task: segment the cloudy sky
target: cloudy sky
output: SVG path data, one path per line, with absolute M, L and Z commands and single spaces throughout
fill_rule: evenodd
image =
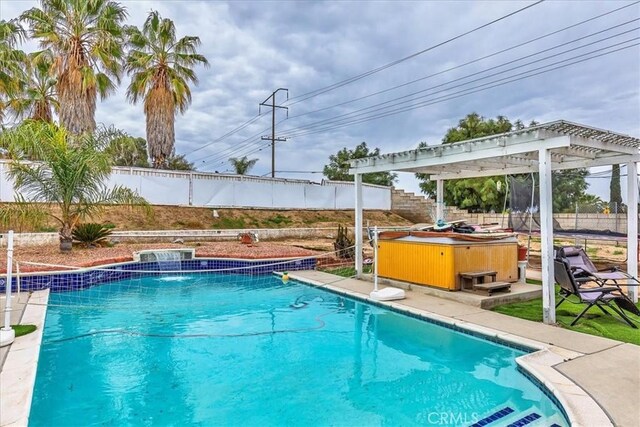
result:
M 176 120 L 176 152 L 187 155 L 200 171 L 230 171 L 228 158 L 246 156 L 259 159 L 251 174 L 268 175 L 271 170 L 270 142 L 259 138 L 270 133 L 271 111 L 257 106 L 279 87 L 288 89 L 277 94 L 277 103 L 288 107 L 289 119 L 283 110 L 277 110 L 277 135 L 289 139 L 276 145 L 276 176 L 321 181 L 321 171 L 331 154 L 344 147 L 352 148 L 362 141 L 384 153 L 413 149 L 422 141 L 434 144 L 461 118 L 474 111 L 486 117 L 505 116 L 512 120 L 544 122 L 563 119 L 640 137 L 640 50 L 638 46 L 640 3 L 603 1 L 546 1 L 448 43 L 439 44 L 533 3 L 506 1 L 383 1 L 369 2 L 253 1 L 122 1 L 129 13 L 128 23 L 141 26 L 151 8 L 174 20 L 179 35 L 198 35 L 202 41 L 201 50 L 212 66 L 196 69 L 201 83 L 193 90 L 193 102 L 188 112 Z M 118 127 L 135 136 L 145 136 L 142 106 L 129 104 L 123 94 L 129 79 L 125 78 L 119 91 L 98 105 L 97 122 Z M 0 0 L 0 19 L 10 19 L 38 3 L 33 1 Z M 424 50 L 428 51 L 407 60 L 328 91 L 318 91 Z M 608 179 L 591 179 L 592 192 L 608 199 Z M 412 174 L 401 174 L 398 187 L 417 192 L 417 182 Z M 585 59 L 575 64 L 526 78 L 530 75 Z M 578 23 L 608 12 L 613 12 L 583 24 Z M 240 131 L 224 136 L 241 126 Z

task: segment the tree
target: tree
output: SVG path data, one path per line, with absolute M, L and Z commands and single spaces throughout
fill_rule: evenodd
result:
M 610 207 L 613 212 L 621 211 L 622 205 L 622 198 L 620 178 L 620 165 L 612 165 L 612 174 L 610 184 Z M 615 210 L 614 206 L 617 206 L 617 211 Z
M 14 181 L 18 202 L 17 206 L 24 211 L 25 205 L 34 216 L 42 215 L 44 206 L 57 206 L 57 213 L 47 209 L 46 214 L 55 219 L 60 225 L 60 251 L 71 251 L 72 231 L 79 221 L 101 212 L 106 205 L 113 204 L 133 205 L 148 208 L 146 201 L 130 189 L 119 186 L 109 188 L 105 185 L 111 170 L 111 162 L 109 156 L 98 149 L 95 138 L 90 133 L 74 137 L 65 128 L 52 124 L 32 121 L 1 134 L 3 139 L 10 133 L 12 144 L 24 144 L 33 149 L 31 141 L 38 140 L 35 148 L 41 161 L 36 163 L 26 163 L 15 160 L 10 163 L 9 175 Z M 0 220 L 6 223 L 12 218 L 11 207 L 5 207 L 0 210 Z
M 112 126 L 108 127 L 102 126 L 96 130 L 95 136 L 99 146 L 111 159 L 113 165 L 120 166 L 138 167 L 149 168 L 149 163 L 146 142 L 145 138 L 135 137 L 127 134 L 127 133 Z
M 26 56 L 24 52 L 17 49 L 17 45 L 24 40 L 25 35 L 25 31 L 17 20 L 9 20 L 11 21 L 0 20 L 0 123 L 4 120 L 6 105 L 8 97 L 13 96 L 19 89 L 19 83 L 22 77 L 22 72 L 21 64 Z
M 574 212 L 576 204 L 589 199 L 585 199 L 585 192 L 588 186 L 585 178 L 588 174 L 588 169 L 575 169 L 556 171 L 552 172 L 553 204 L 553 212 L 558 213 L 563 213 Z
M 507 195 L 506 177 L 500 176 L 495 176 L 484 178 L 474 178 L 446 181 L 444 199 L 446 204 L 469 210 L 482 211 L 493 211 L 500 212 L 504 208 Z M 512 124 L 505 116 L 499 116 L 494 119 L 486 119 L 476 113 L 471 113 L 459 121 L 458 126 L 449 129 L 442 140 L 443 143 L 451 143 L 508 132 L 514 129 L 520 130 L 525 128 L 524 124 L 519 119 Z M 552 180 L 554 189 L 554 212 L 561 212 L 574 209 L 576 204 L 583 196 L 588 185 L 584 179 L 588 171 L 584 169 L 553 172 Z M 429 180 L 426 174 L 416 174 L 417 178 L 423 181 L 419 184 L 422 191 L 432 197 L 436 195 L 436 183 Z M 420 143 L 419 148 L 427 147 L 427 143 Z M 531 121 L 529 126 L 537 126 L 537 122 Z
M 110 0 L 41 0 L 41 8 L 33 8 L 24 12 L 21 17 L 30 26 L 30 35 L 40 40 L 41 47 L 52 50 L 54 57 L 53 63 L 60 106 L 59 117 L 60 123 L 73 134 L 92 132 L 96 126 L 95 120 L 96 100 L 98 94 L 103 98 L 107 97 L 116 87 L 120 79 L 124 54 L 123 47 L 124 43 L 122 23 L 126 16 L 126 9 L 118 3 Z
M 505 177 L 497 176 L 483 178 L 474 178 L 445 181 L 444 201 L 447 205 L 456 206 L 460 208 L 481 211 L 492 211 L 501 212 L 504 207 L 507 186 Z M 505 116 L 499 116 L 494 119 L 487 119 L 474 112 L 459 121 L 457 126 L 449 129 L 443 138 L 442 143 L 452 143 L 512 131 L 513 125 Z M 422 181 L 419 185 L 422 191 L 432 197 L 436 196 L 436 183 L 429 180 L 427 175 L 419 173 L 415 176 Z M 428 144 L 421 142 L 418 148 L 425 148 Z M 522 126 L 522 122 L 518 121 L 516 126 Z
M 38 120 L 49 122 L 53 122 L 53 112 L 58 111 L 59 107 L 56 90 L 56 80 L 50 74 L 54 58 L 50 50 L 28 54 L 22 61 L 23 71 L 17 81 L 18 89 L 8 96 L 7 107 L 14 115 L 18 119 L 28 118 L 34 120 Z
M 234 169 L 236 174 L 240 175 L 244 175 L 248 173 L 251 168 L 256 164 L 258 160 L 257 158 L 249 160 L 247 156 L 243 156 L 242 158 L 230 158 L 229 161 Z
M 168 158 L 174 152 L 175 134 L 174 125 L 176 112 L 184 113 L 191 102 L 191 94 L 189 83 L 197 84 L 197 77 L 192 68 L 198 64 L 208 65 L 207 59 L 196 52 L 201 40 L 197 37 L 189 36 L 176 40 L 174 23 L 169 19 L 163 19 L 157 11 L 151 11 L 141 30 L 134 27 L 127 27 L 128 39 L 130 50 L 126 60 L 126 70 L 132 77 L 127 92 L 128 99 L 135 105 L 140 98 L 144 98 L 144 110 L 146 118 L 146 136 L 153 167 L 160 168 L 165 166 Z
M 339 151 L 334 155 L 329 156 L 330 163 L 324 166 L 323 173 L 328 180 L 343 181 L 354 181 L 354 176 L 348 173 L 350 160 L 359 159 L 372 156 L 377 156 L 380 152 L 379 147 L 370 151 L 365 141 L 362 143 L 356 146 L 354 150 L 350 150 L 345 147 Z M 391 186 L 397 178 L 397 174 L 388 172 L 378 172 L 374 173 L 363 174 L 362 179 L 364 183 L 386 186 Z
M 191 171 L 195 170 L 195 165 L 187 160 L 184 155 L 171 154 L 166 160 L 164 169 L 171 170 L 187 171 Z

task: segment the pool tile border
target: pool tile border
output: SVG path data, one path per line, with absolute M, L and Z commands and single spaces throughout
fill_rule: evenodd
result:
M 196 273 L 212 272 L 229 273 L 229 269 L 237 269 L 230 272 L 237 274 L 272 274 L 275 265 L 279 271 L 293 271 L 315 269 L 316 258 L 309 258 L 280 258 L 247 260 L 227 258 L 197 258 L 188 260 L 141 262 L 128 262 L 88 267 L 80 267 L 74 270 L 31 272 L 21 273 L 19 278 L 14 276 L 12 282 L 13 288 L 18 289 L 18 283 L 21 291 L 31 291 L 49 289 L 53 292 L 61 292 L 81 290 L 95 285 L 113 282 L 134 277 L 141 277 L 164 271 L 178 271 Z M 0 277 L 0 292 L 4 292 L 6 287 L 6 279 Z

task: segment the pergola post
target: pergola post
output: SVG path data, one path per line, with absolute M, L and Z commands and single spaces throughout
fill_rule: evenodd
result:
M 441 219 L 444 220 L 444 180 L 440 179 L 436 179 L 436 217 L 434 222 Z
M 638 278 L 638 194 L 639 190 L 638 183 L 638 164 L 630 161 L 627 165 L 627 273 Z M 634 302 L 638 302 L 638 287 L 633 286 L 629 286 L 627 291 L 630 297 Z
M 354 232 L 355 238 L 355 259 L 356 277 L 361 278 L 363 271 L 363 209 L 362 186 L 362 174 L 354 173 L 355 193 L 355 228 Z
M 547 324 L 554 324 L 556 321 L 555 304 L 555 286 L 553 256 L 553 219 L 552 186 L 551 151 L 543 147 L 539 152 L 540 208 L 541 244 L 542 278 L 543 304 L 543 321 Z

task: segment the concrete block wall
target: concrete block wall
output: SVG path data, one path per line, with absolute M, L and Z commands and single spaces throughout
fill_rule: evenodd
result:
M 421 195 L 417 195 L 400 189 L 393 189 L 391 196 L 391 211 L 415 223 L 431 223 L 435 222 L 436 210 L 436 204 L 434 200 Z M 445 207 L 445 220 L 452 221 L 463 219 L 468 219 L 469 215 L 467 211 L 452 207 Z
M 432 215 L 435 211 L 435 203 L 431 200 L 413 193 L 406 192 L 400 189 L 393 189 L 391 196 L 391 211 L 394 213 L 415 223 L 429 223 L 433 222 Z
M 627 230 L 627 219 L 626 214 L 605 214 L 601 213 L 597 214 L 583 213 L 576 214 L 570 213 L 553 214 L 554 221 L 564 230 L 588 230 L 611 231 L 626 234 Z M 465 219 L 472 223 L 481 224 L 488 224 L 495 223 L 508 228 L 508 214 L 484 213 L 468 213 L 459 219 Z

